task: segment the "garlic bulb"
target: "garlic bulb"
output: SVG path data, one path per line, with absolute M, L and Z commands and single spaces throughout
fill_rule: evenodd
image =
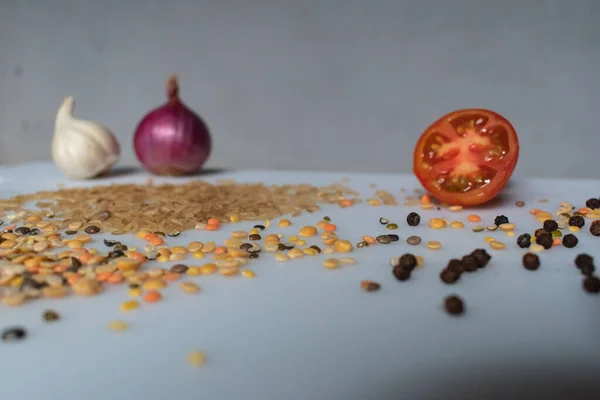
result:
M 109 129 L 95 122 L 77 119 L 73 118 L 74 99 L 71 95 L 64 99 L 56 115 L 54 136 L 52 143 L 52 156 L 55 164 L 64 175 L 72 179 L 87 179 L 96 177 L 109 171 L 119 160 L 120 152 L 120 146 L 113 134 Z

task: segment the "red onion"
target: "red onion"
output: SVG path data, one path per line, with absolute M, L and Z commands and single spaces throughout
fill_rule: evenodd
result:
M 141 120 L 136 129 L 134 139 L 134 148 L 138 159 L 149 172 L 159 175 L 184 175 L 192 173 L 201 168 L 208 158 L 211 151 L 212 143 L 209 129 L 202 119 L 182 102 L 179 97 L 179 87 L 177 77 L 176 74 L 167 80 L 167 103 L 151 111 Z

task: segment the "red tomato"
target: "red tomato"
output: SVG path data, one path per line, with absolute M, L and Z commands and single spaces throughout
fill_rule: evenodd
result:
M 518 161 L 519 145 L 515 130 L 508 120 L 495 112 L 483 109 L 465 109 L 452 112 L 440 118 L 425 130 L 419 139 L 414 151 L 413 171 L 423 186 L 437 199 L 451 205 L 473 206 L 482 204 L 494 198 L 505 186 L 509 180 Z

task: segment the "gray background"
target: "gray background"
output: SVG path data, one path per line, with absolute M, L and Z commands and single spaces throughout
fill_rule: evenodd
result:
M 215 146 L 209 165 L 249 168 L 289 168 L 410 172 L 413 145 L 424 128 L 444 113 L 462 107 L 493 108 L 511 120 L 520 134 L 522 153 L 516 174 L 523 176 L 599 177 L 597 155 L 599 146 L 598 115 L 600 56 L 600 1 L 588 0 L 480 0 L 203 0 L 152 1 L 94 0 L 0 0 L 0 164 L 49 159 L 54 116 L 62 97 L 70 93 L 77 98 L 76 115 L 108 124 L 117 134 L 123 146 L 122 164 L 136 165 L 131 143 L 134 127 L 143 114 L 164 101 L 164 79 L 173 72 L 180 73 L 183 99 L 207 120 L 213 133 Z

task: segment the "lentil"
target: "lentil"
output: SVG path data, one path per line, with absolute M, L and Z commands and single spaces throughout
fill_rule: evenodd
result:
M 427 247 L 430 249 L 435 250 L 440 249 L 442 245 L 441 246 L 441 242 L 437 241 L 428 241 L 427 243 Z
M 99 227 L 94 225 L 89 225 L 91 226 L 86 227 L 84 231 L 88 234 L 95 234 L 101 231 Z
M 533 271 L 538 269 L 540 265 L 540 261 L 538 256 L 535 254 L 531 253 L 527 253 L 523 256 L 522 261 L 523 267 L 528 270 Z
M 502 224 L 499 226 L 500 230 L 505 231 L 511 231 L 515 229 L 515 224 L 511 223 L 505 223 L 507 224 Z
M 540 245 L 545 249 L 549 249 L 552 247 L 553 243 L 553 238 L 551 234 L 546 232 L 545 232 L 543 233 L 542 233 L 538 236 L 536 236 L 536 243 Z
M 246 278 L 252 278 L 256 277 L 256 275 L 254 271 L 247 269 L 245 269 L 241 271 L 242 276 Z
M 386 226 L 387 229 L 392 230 L 398 229 L 398 225 L 394 223 L 391 223 Z
M 283 220 L 280 220 L 278 225 L 281 227 L 288 227 L 292 224 L 290 220 L 286 219 L 281 219 Z
M 588 276 L 584 278 L 583 283 L 583 289 L 587 292 L 591 294 L 595 294 L 600 293 L 600 279 L 594 276 Z
M 599 209 L 600 207 L 600 199 L 596 198 L 591 198 L 586 201 L 586 207 L 590 208 L 591 209 Z
M 499 226 L 494 225 L 490 225 L 486 226 L 486 228 L 488 231 L 496 231 L 498 227 Z
M 194 367 L 199 367 L 203 366 L 206 362 L 206 358 L 205 354 L 201 351 L 193 351 L 188 354 L 187 360 L 190 365 Z
M 303 226 L 300 230 L 299 232 L 299 236 L 306 237 L 312 237 L 317 235 L 317 228 L 313 226 Z
M 177 265 L 173 265 L 170 269 L 170 271 L 174 273 L 181 274 L 186 273 L 187 269 L 188 271 L 188 266 L 187 266 L 183 264 L 175 264 Z
M 455 229 L 459 229 L 464 228 L 464 224 L 462 222 L 458 221 L 454 221 L 451 223 L 451 227 Z
M 314 249 L 317 253 L 321 253 L 322 251 L 320 247 L 315 245 L 311 245 L 310 248 Z
M 462 299 L 455 295 L 452 295 L 445 298 L 444 303 L 445 308 L 449 315 L 460 315 L 464 313 L 465 308 L 464 303 Z
M 383 225 L 387 225 L 389 222 L 390 221 L 386 218 L 380 217 L 379 219 L 379 223 Z
M 361 289 L 366 292 L 372 292 L 380 290 L 381 286 L 379 283 L 373 281 L 367 280 L 362 280 L 360 284 Z
M 12 327 L 6 329 L 2 331 L 1 337 L 3 341 L 7 342 L 11 342 L 18 341 L 25 339 L 27 335 L 27 330 L 26 332 L 25 328 L 19 327 Z
M 592 222 L 590 226 L 590 233 L 594 236 L 600 236 L 600 220 L 596 220 Z
M 250 234 L 248 238 L 253 241 L 261 240 L 261 238 L 262 238 L 260 234 Z
M 421 218 L 419 214 L 415 212 L 412 212 L 407 215 L 407 224 L 410 226 L 418 226 L 420 223 Z
M 376 241 L 382 244 L 388 244 L 391 242 L 391 238 L 387 235 L 380 235 L 376 237 Z
M 336 269 L 339 267 L 340 263 L 340 261 L 336 258 L 328 258 L 323 261 L 323 266 L 328 269 Z
M 139 307 L 139 303 L 137 301 L 133 300 L 129 300 L 124 302 L 123 302 L 120 307 L 121 311 L 126 312 L 134 310 L 138 308 Z
M 280 262 L 285 262 L 289 260 L 289 257 L 286 255 L 280 253 L 276 253 L 278 254 L 275 254 L 275 261 Z
M 15 229 L 14 228 L 14 233 L 21 235 L 25 235 L 29 233 L 31 229 L 25 226 L 21 226 L 23 227 L 19 227 Z
M 474 226 L 472 229 L 473 232 L 482 232 L 485 228 L 482 226 Z
M 439 229 L 446 228 L 446 224 L 445 220 L 438 218 L 433 218 L 431 219 L 430 220 L 430 228 L 435 229 Z
M 350 257 L 342 257 L 339 259 L 341 264 L 348 265 L 353 265 L 357 262 L 356 261 L 354 258 Z
M 499 215 L 495 217 L 494 221 L 494 225 L 498 226 L 497 227 L 503 224 L 506 224 L 510 222 L 508 218 L 506 216 L 502 215 Z
M 350 241 L 346 240 L 337 240 L 333 245 L 336 252 L 344 253 L 351 252 L 353 249 L 352 243 Z
M 399 236 L 395 234 L 389 234 L 387 235 L 392 242 L 396 242 L 399 241 Z
M 377 242 L 378 241 L 374 238 L 370 236 L 363 236 L 362 238 L 364 242 L 366 242 L 368 244 L 376 244 Z
M 114 321 L 109 322 L 108 326 L 110 330 L 117 332 L 122 332 L 127 331 L 129 327 L 128 324 L 122 321 L 116 320 L 112 320 Z
M 515 205 L 518 207 L 524 207 L 526 205 L 524 201 L 516 201 Z
M 497 241 L 494 240 L 489 243 L 491 248 L 495 249 L 496 250 L 500 250 L 505 248 L 505 243 Z
M 206 264 L 200 267 L 200 273 L 203 275 L 209 275 L 217 272 L 218 269 L 216 265 L 214 264 Z
M 97 294 L 102 291 L 102 286 L 100 282 L 95 279 L 83 278 L 78 280 L 71 285 L 74 292 L 81 296 L 92 296 Z
M 583 216 L 579 215 L 574 215 L 569 218 L 568 223 L 571 227 L 572 226 L 582 229 L 581 228 L 585 226 L 585 219 Z

